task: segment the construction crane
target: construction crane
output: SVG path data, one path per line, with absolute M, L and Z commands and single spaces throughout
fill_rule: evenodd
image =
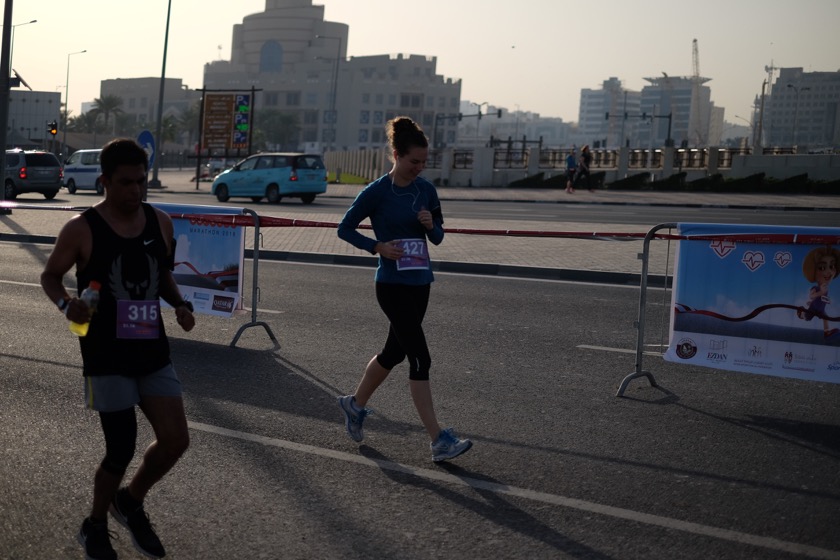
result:
M 700 73 L 699 54 L 698 40 L 695 38 L 692 43 L 692 97 L 690 110 L 691 112 L 691 128 L 695 135 L 695 145 L 701 147 L 706 145 L 706 132 L 708 125 L 703 118 L 702 111 L 704 104 L 701 99 L 701 86 L 704 81 L 701 77 Z

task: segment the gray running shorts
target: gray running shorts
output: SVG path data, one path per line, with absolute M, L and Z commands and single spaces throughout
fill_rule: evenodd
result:
M 160 370 L 144 376 L 132 377 L 117 375 L 94 376 L 84 377 L 86 407 L 93 410 L 104 412 L 112 412 L 130 408 L 138 404 L 142 396 L 181 397 L 182 393 L 181 383 L 171 363 Z

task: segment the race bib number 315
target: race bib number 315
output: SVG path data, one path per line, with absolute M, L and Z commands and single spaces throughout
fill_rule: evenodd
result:
M 421 270 L 428 269 L 430 265 L 430 261 L 427 244 L 425 239 L 417 238 L 406 239 L 398 240 L 398 242 L 403 249 L 403 254 L 397 261 L 397 269 L 401 271 L 404 270 Z
M 155 339 L 159 337 L 159 328 L 160 306 L 159 300 L 117 300 L 117 338 L 124 339 Z

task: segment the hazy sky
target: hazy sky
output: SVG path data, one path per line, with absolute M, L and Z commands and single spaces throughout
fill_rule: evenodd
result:
M 325 7 L 325 19 L 350 25 L 348 56 L 403 53 L 436 56 L 439 75 L 462 80 L 462 99 L 577 121 L 581 88 L 598 88 L 605 79 L 617 76 L 632 91 L 645 86 L 644 77 L 691 75 L 692 71 L 692 39 L 698 39 L 701 76 L 711 78 L 712 101 L 726 109 L 727 120 L 742 124 L 733 115 L 749 117 L 752 102 L 766 76 L 765 66 L 802 67 L 807 71 L 840 71 L 840 0 L 705 0 L 701 1 L 603 0 L 593 2 L 556 0 L 426 0 L 414 2 L 387 0 L 314 0 Z M 167 0 L 14 0 L 13 66 L 36 91 L 65 91 L 69 53 L 87 49 L 87 53 L 70 55 L 69 104 L 73 115 L 79 113 L 81 103 L 98 97 L 101 79 L 161 76 Z M 172 0 L 166 77 L 181 78 L 190 88 L 201 88 L 204 62 L 229 58 L 232 26 L 247 15 L 264 11 L 266 0 Z

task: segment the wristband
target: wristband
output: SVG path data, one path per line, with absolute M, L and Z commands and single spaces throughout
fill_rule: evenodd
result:
M 191 302 L 187 301 L 182 301 L 182 302 L 175 306 L 173 307 L 177 308 L 183 306 L 187 307 L 188 310 L 192 313 L 194 312 L 194 308 Z
M 56 303 L 57 306 L 60 311 L 66 313 L 66 311 L 69 305 L 69 301 L 62 297 L 57 300 Z

